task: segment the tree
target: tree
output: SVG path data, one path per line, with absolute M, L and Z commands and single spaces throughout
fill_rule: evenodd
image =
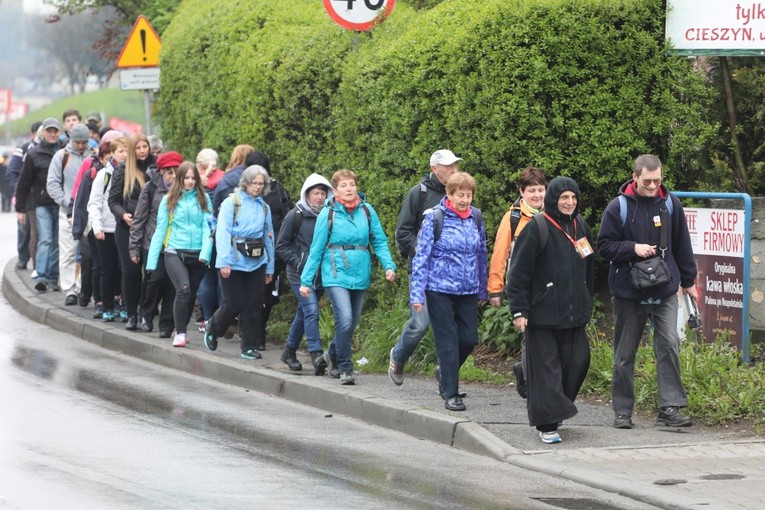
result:
M 160 35 L 170 22 L 181 0 L 48 0 L 48 4 L 58 9 L 60 15 L 74 15 L 89 11 L 107 8 L 113 9 L 120 24 L 130 26 L 134 23 L 138 16 L 144 14 Z

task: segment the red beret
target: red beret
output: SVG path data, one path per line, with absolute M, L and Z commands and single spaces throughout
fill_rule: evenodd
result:
M 160 154 L 157 159 L 157 168 L 160 169 L 172 167 L 178 167 L 183 161 L 183 157 L 179 153 L 172 151 Z

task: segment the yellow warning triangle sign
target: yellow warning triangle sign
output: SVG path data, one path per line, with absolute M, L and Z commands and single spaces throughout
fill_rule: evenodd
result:
M 140 15 L 137 20 L 121 52 L 116 64 L 116 68 L 144 67 L 159 67 L 159 55 L 161 47 L 161 42 L 157 33 L 144 15 Z

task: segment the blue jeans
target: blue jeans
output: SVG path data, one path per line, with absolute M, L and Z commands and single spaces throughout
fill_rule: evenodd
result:
M 430 320 L 433 330 L 441 374 L 440 379 L 446 400 L 459 395 L 459 370 L 478 343 L 478 315 L 477 298 L 476 294 L 466 295 L 457 295 L 426 291 L 426 298 L 428 305 Z
M 396 362 L 402 365 L 406 363 L 413 353 L 426 333 L 430 325 L 427 303 L 423 303 L 423 307 L 422 311 L 418 313 L 410 306 L 410 318 L 405 325 L 400 338 L 396 345 L 394 346 L 392 356 Z
M 335 323 L 335 334 L 330 347 L 330 354 L 336 351 L 338 367 L 341 372 L 353 372 L 352 351 L 352 339 L 353 333 L 359 321 L 367 290 L 351 290 L 340 287 L 326 287 L 325 291 L 331 302 Z
M 38 233 L 38 245 L 36 259 L 36 270 L 38 275 L 38 279 L 49 283 L 58 282 L 59 276 L 59 247 L 58 234 L 59 206 L 36 206 L 35 210 Z
M 680 339 L 677 332 L 678 301 L 674 296 L 659 304 L 645 304 L 618 298 L 612 298 L 614 318 L 614 359 L 612 388 L 613 412 L 618 415 L 631 415 L 634 404 L 634 364 L 637 350 L 645 328 L 646 321 L 649 317 L 654 327 L 653 349 L 656 359 L 656 366 L 659 402 L 659 407 L 687 407 L 687 396 L 682 383 L 679 364 Z
M 214 266 L 214 262 L 215 258 L 213 257 L 213 263 L 206 271 L 200 283 L 197 295 L 202 313 L 202 318 L 206 321 L 210 319 L 223 299 L 218 277 L 218 271 Z
M 289 284 L 298 300 L 298 307 L 290 329 L 286 344 L 290 348 L 297 349 L 304 334 L 306 337 L 306 342 L 309 352 L 322 352 L 323 348 L 320 337 L 319 320 L 319 302 L 324 290 L 312 291 L 308 297 L 302 297 L 299 292 L 300 284 Z

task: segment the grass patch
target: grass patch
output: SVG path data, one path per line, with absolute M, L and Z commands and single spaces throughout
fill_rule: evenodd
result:
M 123 91 L 117 88 L 108 88 L 85 93 L 60 99 L 32 112 L 28 115 L 11 123 L 11 128 L 13 136 L 24 136 L 29 133 L 29 128 L 34 121 L 41 121 L 49 116 L 61 120 L 61 116 L 65 110 L 72 108 L 77 109 L 83 117 L 90 111 L 97 111 L 106 115 L 104 126 L 110 117 L 115 117 L 143 124 L 145 119 L 142 91 Z

